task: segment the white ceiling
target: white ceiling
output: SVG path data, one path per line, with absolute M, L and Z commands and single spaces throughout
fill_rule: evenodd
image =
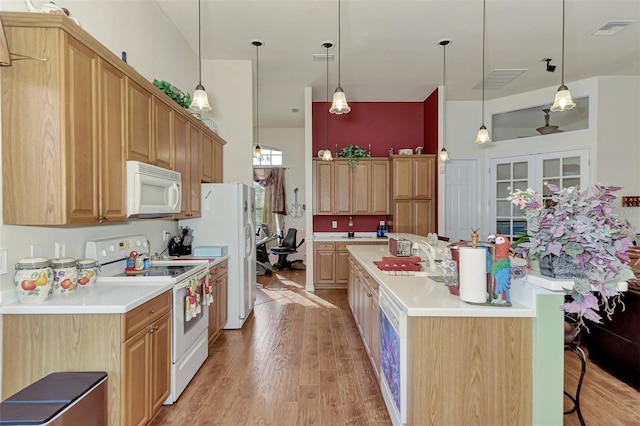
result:
M 446 50 L 446 87 L 448 100 L 479 100 L 482 90 L 472 88 L 482 80 L 482 0 L 342 0 L 341 63 L 341 82 L 349 101 L 423 101 L 442 81 L 443 50 L 436 43 L 444 37 L 454 41 Z M 314 62 L 313 55 L 326 53 L 321 42 L 328 40 L 338 42 L 338 0 L 202 0 L 202 60 L 255 60 L 255 48 L 250 44 L 254 38 L 264 41 L 259 53 L 260 77 L 260 127 L 302 127 L 304 123 L 304 87 L 313 86 L 313 101 L 324 101 L 326 97 L 326 62 Z M 486 90 L 486 100 L 531 90 L 560 85 L 561 74 L 562 0 L 486 0 L 486 72 L 496 69 L 528 69 L 500 90 Z M 640 0 L 566 0 L 565 81 L 569 82 L 598 75 L 640 75 Z M 198 0 L 156 0 L 196 52 L 198 48 Z M 621 20 L 636 22 L 612 36 L 592 36 L 592 32 L 607 22 Z M 330 62 L 329 91 L 331 97 L 337 83 L 337 61 Z M 541 59 L 549 57 L 557 67 L 554 73 L 547 72 Z M 207 84 L 209 96 L 215 96 L 215 88 Z M 337 57 L 337 46 L 329 50 Z

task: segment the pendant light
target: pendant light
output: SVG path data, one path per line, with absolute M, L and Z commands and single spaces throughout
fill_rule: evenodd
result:
M 211 109 L 205 89 L 202 83 L 201 73 L 202 69 L 201 48 L 201 2 L 202 1 L 198 0 L 198 46 L 199 68 L 199 82 L 195 89 L 190 108 L 193 111 L 199 112 L 206 111 L 210 111 Z
M 442 131 L 443 147 L 440 152 L 439 157 L 442 162 L 446 162 L 450 160 L 449 155 L 445 147 L 446 137 L 446 46 L 451 43 L 451 39 L 443 39 L 437 43 L 443 48 L 443 110 Z
M 334 44 L 330 42 L 325 42 L 321 45 L 326 49 L 326 102 L 329 103 L 329 50 Z M 328 145 L 329 141 L 329 115 L 327 112 L 325 121 L 326 127 L 326 147 L 322 155 L 322 160 L 327 161 L 331 161 L 333 160 L 331 152 Z
M 334 93 L 333 98 L 333 102 L 329 111 L 330 113 L 335 114 L 344 114 L 348 113 L 352 110 L 347 103 L 346 96 L 342 87 L 340 78 L 341 76 L 341 54 L 340 56 L 341 48 L 341 4 L 340 0 L 338 0 L 338 85 Z
M 561 84 L 557 91 L 554 102 L 550 109 L 553 112 L 557 112 L 569 110 L 575 107 L 575 104 L 567 87 L 564 82 L 564 71 L 565 67 L 564 64 L 565 54 L 564 50 L 565 40 L 565 0 L 562 0 L 562 38 L 561 79 Z
M 480 145 L 490 143 L 491 139 L 488 131 L 486 127 L 484 122 L 485 110 L 485 40 L 486 11 L 486 0 L 483 0 L 483 7 L 482 38 L 482 124 L 478 132 L 477 137 L 475 143 Z
M 262 154 L 261 149 L 259 145 L 259 55 L 258 53 L 259 47 L 264 44 L 259 40 L 254 40 L 250 43 L 255 46 L 256 56 L 256 84 L 255 82 L 256 91 L 255 95 L 256 101 L 256 133 L 255 137 L 256 141 L 256 144 L 253 155 L 256 158 L 262 158 Z

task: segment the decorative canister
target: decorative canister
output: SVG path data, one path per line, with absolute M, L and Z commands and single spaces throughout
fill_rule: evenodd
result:
M 53 290 L 54 294 L 67 294 L 73 291 L 76 287 L 78 279 L 77 260 L 73 258 L 60 258 L 51 260 L 51 266 L 53 270 L 54 281 L 53 282 Z
M 85 259 L 77 261 L 78 275 L 78 285 L 82 287 L 88 287 L 96 282 L 98 269 L 97 265 L 97 261 L 94 259 Z
M 18 261 L 15 266 L 14 282 L 18 298 L 20 303 L 29 304 L 41 303 L 47 300 L 51 296 L 53 285 L 53 274 L 52 270 L 49 266 L 49 259 L 45 257 L 35 257 L 33 258 L 25 258 Z

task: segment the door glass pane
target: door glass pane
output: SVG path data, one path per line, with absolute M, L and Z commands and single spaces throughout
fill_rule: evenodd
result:
M 503 200 L 505 201 L 497 201 L 497 208 L 496 215 L 499 217 L 507 217 L 511 216 L 511 207 L 512 203 L 509 201 Z
M 579 186 L 580 184 L 580 179 L 578 178 L 566 178 L 564 179 L 563 180 L 563 187 L 568 188 L 566 187 Z
M 562 159 L 563 169 L 562 176 L 580 176 L 580 157 L 568 157 Z
M 560 176 L 560 159 L 554 159 L 543 160 L 543 177 L 555 177 Z
M 545 179 L 544 184 L 543 193 L 543 197 L 549 197 L 551 194 L 552 193 L 547 186 L 549 184 L 554 184 L 560 186 L 560 182 L 559 179 Z
M 496 168 L 496 172 L 497 180 L 507 180 L 511 178 L 511 163 L 506 163 L 508 164 L 498 164 Z
M 528 163 L 526 162 L 516 162 L 518 163 L 513 163 L 513 178 L 516 179 L 527 179 L 528 177 Z
M 500 182 L 496 184 L 497 194 L 497 198 L 499 199 L 503 199 L 508 197 L 511 191 L 511 186 L 509 182 Z
M 514 181 L 512 185 L 512 186 L 514 189 L 515 190 L 526 190 L 528 187 L 528 181 L 526 180 L 522 181 Z

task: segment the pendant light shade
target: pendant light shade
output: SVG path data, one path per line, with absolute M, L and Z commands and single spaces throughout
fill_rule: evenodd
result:
M 255 47 L 256 55 L 256 77 L 255 82 L 256 116 L 256 136 L 255 134 L 256 145 L 253 154 L 254 158 L 262 158 L 262 154 L 261 149 L 259 143 L 259 52 L 258 54 L 259 47 L 264 44 L 259 40 L 254 40 L 250 43 Z
M 480 145 L 490 143 L 491 139 L 488 131 L 484 123 L 485 109 L 485 58 L 486 18 L 486 0 L 483 0 L 483 7 L 482 30 L 482 124 L 478 132 L 477 137 L 475 143 Z
M 562 79 L 561 84 L 557 91 L 554 102 L 550 109 L 553 112 L 557 112 L 569 110 L 575 107 L 575 103 L 572 99 L 570 92 L 564 82 L 564 71 L 565 67 L 564 64 L 565 54 L 564 50 L 565 40 L 565 0 L 562 0 L 562 38 L 561 79 Z
M 199 69 L 199 82 L 195 89 L 194 93 L 190 107 L 191 110 L 197 112 L 209 111 L 212 109 L 209 103 L 207 94 L 205 89 L 202 83 L 201 73 L 202 69 L 201 48 L 201 2 L 202 1 L 198 0 L 198 47 Z
M 329 50 L 334 44 L 330 42 L 324 42 L 322 45 L 326 50 L 326 102 L 329 103 Z M 321 156 L 322 160 L 327 161 L 331 161 L 333 160 L 331 152 L 329 148 L 329 113 L 326 113 L 326 136 L 326 147 Z
M 338 0 L 338 85 L 334 92 L 333 101 L 329 112 L 333 114 L 345 114 L 350 112 L 351 110 L 347 102 L 346 96 L 342 87 L 341 86 L 341 26 L 341 2 L 342 1 Z
M 439 157 L 442 162 L 446 162 L 450 160 L 449 155 L 445 147 L 446 145 L 446 47 L 451 43 L 451 39 L 441 39 L 437 44 L 443 48 L 443 93 L 442 100 L 443 98 L 442 125 L 442 133 L 443 147 L 440 152 Z

